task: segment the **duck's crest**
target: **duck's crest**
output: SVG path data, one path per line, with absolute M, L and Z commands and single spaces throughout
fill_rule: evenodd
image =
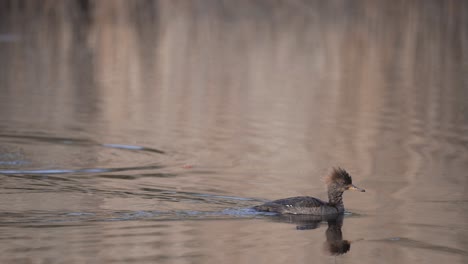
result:
M 333 170 L 325 179 L 325 183 L 328 185 L 334 183 L 348 184 L 352 184 L 352 179 L 348 172 L 347 172 L 343 169 L 339 167 L 335 167 L 337 168 L 333 168 Z

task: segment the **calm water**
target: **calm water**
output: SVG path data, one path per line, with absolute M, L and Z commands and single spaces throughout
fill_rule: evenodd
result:
M 0 1 L 0 228 L 0 263 L 409 263 L 468 263 L 468 1 L 201 1 L 96 1 Z M 300 195 L 327 198 L 322 178 L 335 166 L 344 166 L 354 177 L 354 183 L 368 190 L 364 193 L 345 192 L 346 217 L 332 220 L 285 217 L 255 213 L 250 207 L 268 200 Z

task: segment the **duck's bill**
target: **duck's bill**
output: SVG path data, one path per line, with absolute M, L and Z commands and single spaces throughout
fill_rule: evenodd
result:
M 354 185 L 352 185 L 347 189 L 361 192 L 365 192 L 365 189 L 360 188 Z

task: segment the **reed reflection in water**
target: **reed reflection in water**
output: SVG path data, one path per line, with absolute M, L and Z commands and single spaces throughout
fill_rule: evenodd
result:
M 331 257 L 323 251 L 323 229 L 297 230 L 282 221 L 269 221 L 271 216 L 252 213 L 248 208 L 268 200 L 303 195 L 326 197 L 321 179 L 333 165 L 345 167 L 366 190 L 365 195 L 345 194 L 346 227 L 337 232 L 341 224 L 328 223 L 327 241 L 352 241 L 352 251 L 332 257 L 337 261 L 352 263 L 372 262 L 405 263 L 467 263 L 468 176 L 468 88 L 468 2 L 464 1 L 168 1 L 4 1 L 0 1 L 0 216 L 0 262 L 11 263 L 55 262 L 200 263 L 269 263 L 329 261 Z

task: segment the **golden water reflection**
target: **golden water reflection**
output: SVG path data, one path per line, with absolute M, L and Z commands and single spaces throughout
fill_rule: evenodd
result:
M 158 204 L 169 210 L 222 209 L 212 204 L 176 203 L 111 196 L 110 191 L 141 194 L 143 187 L 271 199 L 300 195 L 323 195 L 322 176 L 333 166 L 339 165 L 350 170 L 355 180 L 369 191 L 364 197 L 347 194 L 345 200 L 348 210 L 364 216 L 346 221 L 345 238 L 352 240 L 361 239 L 345 257 L 348 262 L 373 262 L 388 259 L 401 263 L 411 263 L 416 259 L 425 263 L 462 263 L 466 261 L 467 223 L 468 117 L 467 113 L 468 5 L 465 1 L 97 1 L 3 1 L 0 5 L 0 134 L 40 135 L 90 139 L 102 143 L 138 145 L 160 149 L 172 154 L 158 160 L 178 177 L 140 178 L 130 181 L 92 177 L 77 178 L 75 184 L 94 195 L 75 193 L 61 200 L 62 193 L 0 193 L 2 211 L 18 208 L 47 210 L 156 210 Z M 323 232 L 293 233 L 290 225 L 256 221 L 170 222 L 168 228 L 156 227 L 154 237 L 144 235 L 152 226 L 128 241 L 125 223 L 91 225 L 89 237 L 94 250 L 79 242 L 82 247 L 68 253 L 80 262 L 87 251 L 97 260 L 159 261 L 237 263 L 254 259 L 255 263 L 286 260 L 293 262 L 328 259 L 320 250 Z M 67 145 L 44 151 L 42 146 L 31 151 L 25 146 L 20 151 L 33 163 L 55 168 L 78 164 L 97 167 L 113 157 L 108 150 L 76 150 L 71 154 Z M 81 241 L 79 229 L 66 229 L 66 239 L 55 233 L 49 249 L 28 251 L 31 256 L 44 260 L 55 249 Z M 394 237 L 410 238 L 404 243 L 372 243 Z M 168 250 L 155 257 L 147 240 Z M 16 248 L 9 248 L 0 259 L 12 261 Z M 20 188 L 24 182 L 8 177 L 4 182 Z M 130 251 L 121 253 L 126 243 L 133 243 Z M 408 241 L 427 242 L 431 246 L 422 246 Z M 126 157 L 129 165 L 142 161 Z M 91 233 L 102 229 L 102 236 L 94 237 Z M 121 230 L 125 239 L 112 235 Z M 99 248 L 116 250 L 105 254 Z M 180 169 L 188 163 L 193 170 Z M 25 238 L 32 234 L 23 230 Z

